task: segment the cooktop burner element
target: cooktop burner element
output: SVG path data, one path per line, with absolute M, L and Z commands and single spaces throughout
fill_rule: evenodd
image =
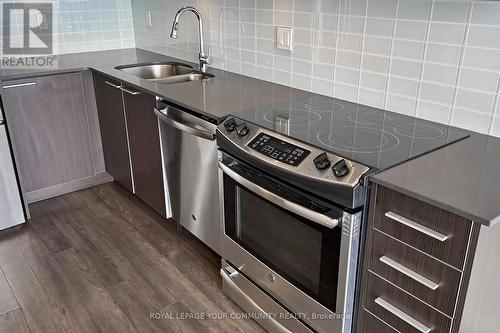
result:
M 311 110 L 297 109 L 288 109 L 290 110 L 282 109 L 277 110 L 270 110 L 263 115 L 264 120 L 272 124 L 274 124 L 281 119 L 284 119 L 288 120 L 292 119 L 292 122 L 302 122 L 315 123 L 321 121 L 322 117 L 319 113 Z
M 394 128 L 394 131 L 398 134 L 408 138 L 423 139 L 427 139 L 444 138 L 445 132 L 440 128 L 427 124 L 406 124 L 398 127 Z
M 375 128 L 356 126 L 344 126 L 346 127 L 333 128 L 329 131 L 320 132 L 317 137 L 318 140 L 322 145 L 331 147 L 334 150 L 338 150 L 346 152 L 364 153 L 383 152 L 396 148 L 400 142 L 397 136 L 386 131 Z
M 385 169 L 469 136 L 467 131 L 436 123 L 425 120 L 340 100 L 319 96 L 304 100 L 293 100 L 275 105 L 246 110 L 234 115 L 258 125 L 289 136 L 330 152 L 376 169 Z

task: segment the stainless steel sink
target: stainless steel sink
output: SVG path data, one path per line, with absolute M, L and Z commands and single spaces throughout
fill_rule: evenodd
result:
M 192 66 L 185 64 L 173 62 L 164 62 L 160 63 L 153 63 L 137 64 L 117 66 L 115 69 L 120 70 L 126 73 L 145 79 L 145 80 L 168 84 L 193 81 L 202 80 L 208 78 L 214 77 L 213 75 L 201 72 L 193 69 Z

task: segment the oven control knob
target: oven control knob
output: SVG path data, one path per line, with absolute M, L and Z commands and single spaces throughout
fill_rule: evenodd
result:
M 224 125 L 224 126 L 228 132 L 233 132 L 238 125 L 237 124 L 234 118 L 231 118 L 225 122 Z
M 345 160 L 343 159 L 341 159 L 341 160 L 335 163 L 332 167 L 333 172 L 335 176 L 339 178 L 342 177 L 346 176 L 350 171 L 348 166 Z
M 249 130 L 248 125 L 247 127 L 246 123 L 243 123 L 236 127 L 236 131 L 239 136 L 244 136 L 248 134 Z
M 331 163 L 326 153 L 321 153 L 323 154 L 318 155 L 313 161 L 316 168 L 320 170 L 323 170 L 327 168 L 331 165 Z

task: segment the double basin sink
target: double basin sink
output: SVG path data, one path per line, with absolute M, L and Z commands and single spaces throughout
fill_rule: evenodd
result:
M 164 84 L 171 84 L 202 80 L 215 77 L 213 75 L 196 70 L 191 66 L 186 64 L 174 62 L 157 62 L 153 63 L 149 63 L 126 65 L 117 66 L 115 69 L 122 71 L 128 74 L 136 76 L 149 81 Z

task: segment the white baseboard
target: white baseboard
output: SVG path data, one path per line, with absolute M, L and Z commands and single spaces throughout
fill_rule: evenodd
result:
M 113 181 L 113 177 L 107 173 L 103 172 L 94 176 L 84 178 L 60 184 L 49 187 L 26 193 L 25 195 L 25 199 L 27 202 L 29 204 L 48 199 L 94 186 Z

